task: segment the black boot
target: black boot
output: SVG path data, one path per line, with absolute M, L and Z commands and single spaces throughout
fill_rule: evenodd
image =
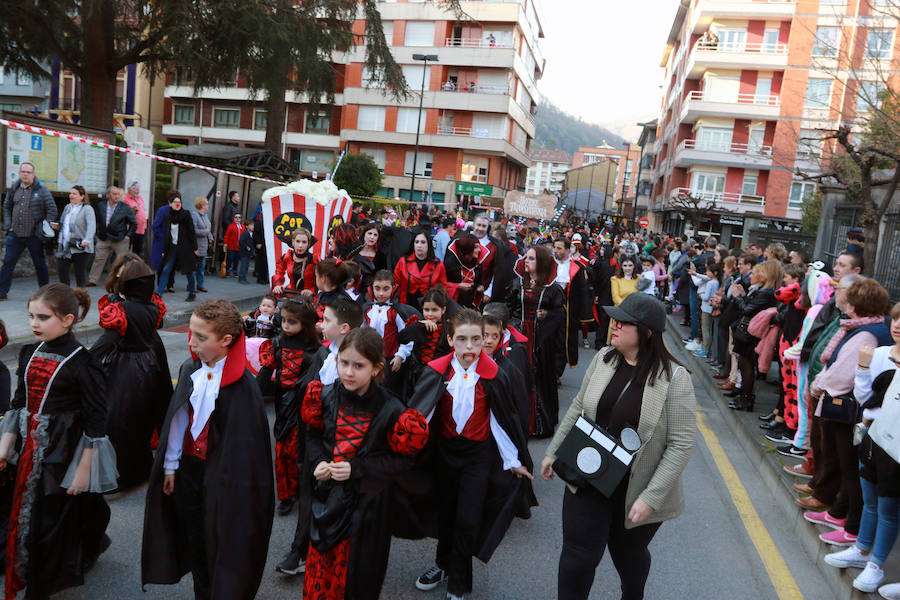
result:
M 735 387 L 734 389 L 724 392 L 724 395 L 729 398 L 738 398 L 741 394 L 742 390 L 743 389 L 739 387 Z
M 753 390 L 749 390 L 743 397 L 743 403 L 742 410 L 745 410 L 749 412 L 753 411 L 755 404 L 755 394 Z

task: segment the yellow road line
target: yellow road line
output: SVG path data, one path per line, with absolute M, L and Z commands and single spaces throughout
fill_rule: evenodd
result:
M 698 411 L 696 416 L 698 428 L 702 435 L 719 472 L 722 477 L 743 524 L 766 569 L 769 577 L 780 600 L 802 600 L 803 596 L 782 557 L 754 507 L 746 490 L 715 434 L 706 424 L 704 415 Z

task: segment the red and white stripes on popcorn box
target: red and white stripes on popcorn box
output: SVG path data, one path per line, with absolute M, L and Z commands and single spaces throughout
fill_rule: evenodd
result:
M 292 247 L 292 235 L 295 230 L 303 228 L 311 232 L 316 241 L 312 249 L 313 255 L 320 259 L 325 258 L 328 254 L 328 239 L 332 230 L 336 227 L 349 220 L 353 201 L 346 192 L 337 188 L 331 180 L 316 182 L 308 180 L 300 180 L 287 185 L 268 189 L 262 194 L 262 217 L 266 244 L 269 273 L 274 275 L 276 260 Z

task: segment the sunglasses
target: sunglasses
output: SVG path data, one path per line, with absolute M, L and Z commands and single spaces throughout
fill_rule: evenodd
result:
M 614 329 L 621 329 L 627 326 L 636 326 L 637 324 L 636 322 L 624 321 L 620 321 L 614 318 L 612 325 Z

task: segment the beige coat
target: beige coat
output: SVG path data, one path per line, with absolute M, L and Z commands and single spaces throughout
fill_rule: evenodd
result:
M 684 367 L 676 366 L 670 379 L 665 373 L 657 377 L 653 385 L 644 385 L 638 433 L 643 443 L 633 462 L 626 494 L 626 516 L 636 499 L 640 498 L 654 510 L 640 525 L 668 520 L 681 515 L 684 503 L 681 475 L 687 464 L 695 441 L 696 425 L 695 409 L 696 401 L 690 375 Z M 578 417 L 583 413 L 591 417 L 596 414 L 598 401 L 615 372 L 614 361 L 603 363 L 603 357 L 613 349 L 606 347 L 598 352 L 588 368 L 579 391 L 562 421 L 548 448 L 547 455 L 554 459 L 556 452 Z M 625 528 L 637 526 L 626 517 Z

